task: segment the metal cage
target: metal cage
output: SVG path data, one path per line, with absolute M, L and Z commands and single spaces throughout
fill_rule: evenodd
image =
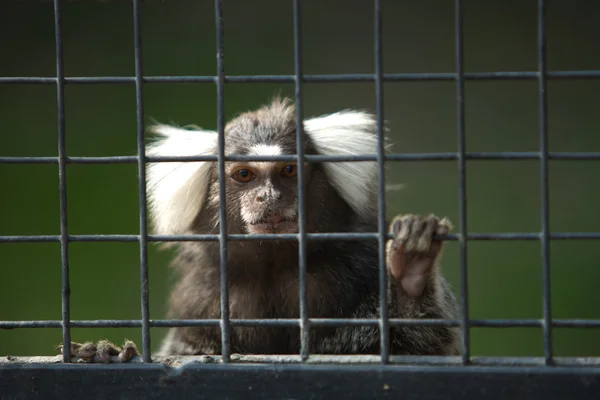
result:
M 224 76 L 222 0 L 215 0 L 217 72 L 215 76 L 144 76 L 141 56 L 141 33 L 140 0 L 133 0 L 135 77 L 65 77 L 63 70 L 63 42 L 61 32 L 61 1 L 54 0 L 56 63 L 56 77 L 0 77 L 0 84 L 22 83 L 56 85 L 58 104 L 58 157 L 0 157 L 0 163 L 23 164 L 54 164 L 58 166 L 60 189 L 60 235 L 26 236 L 0 236 L 0 243 L 19 242 L 60 242 L 62 262 L 62 321 L 0 321 L 0 329 L 61 327 L 65 349 L 60 361 L 56 357 L 8 358 L 0 361 L 0 398 L 57 397 L 113 397 L 198 396 L 243 397 L 326 398 L 333 395 L 426 397 L 499 398 L 514 396 L 531 399 L 564 398 L 598 398 L 600 391 L 600 358 L 562 358 L 553 356 L 552 327 L 600 327 L 600 320 L 560 320 L 551 318 L 549 240 L 600 239 L 600 233 L 561 233 L 549 231 L 548 160 L 600 160 L 599 152 L 549 153 L 548 143 L 546 86 L 549 79 L 599 79 L 600 70 L 548 71 L 546 65 L 545 0 L 538 0 L 538 71 L 464 73 L 462 0 L 455 0 L 455 44 L 456 72 L 442 73 L 384 74 L 382 59 L 382 9 L 380 0 L 374 0 L 375 15 L 374 74 L 308 75 L 303 74 L 300 0 L 294 0 L 295 75 Z M 188 161 L 218 161 L 220 193 L 224 200 L 224 84 L 231 82 L 264 82 L 295 83 L 297 111 L 297 156 L 258 157 L 232 156 L 226 160 L 261 160 L 298 161 L 299 207 L 299 234 L 259 235 L 226 235 L 226 204 L 220 203 L 220 235 L 160 236 L 148 234 L 146 219 L 146 163 L 183 160 L 175 157 L 145 157 L 143 84 L 154 82 L 198 82 L 215 83 L 217 90 L 219 149 L 217 156 L 182 158 Z M 399 161 L 455 160 L 459 170 L 460 232 L 442 238 L 460 242 L 461 290 L 462 319 L 458 320 L 394 320 L 388 318 L 386 297 L 385 242 L 388 238 L 385 222 L 384 162 Z M 543 269 L 543 318 L 526 320 L 473 320 L 469 318 L 467 246 L 469 240 L 532 240 L 541 242 Z M 309 319 L 307 315 L 305 249 L 308 240 L 379 239 L 381 319 L 376 320 L 330 319 Z M 234 320 L 229 317 L 226 269 L 228 240 L 266 240 L 274 238 L 299 241 L 301 319 L 277 320 Z M 149 317 L 148 243 L 153 241 L 219 241 L 221 257 L 221 320 L 156 320 Z M 139 242 L 142 320 L 70 320 L 69 242 Z M 373 81 L 376 94 L 378 153 L 344 157 L 307 156 L 303 154 L 303 82 Z M 540 160 L 541 232 L 485 234 L 467 232 L 466 161 L 475 159 Z M 466 80 L 513 80 L 537 80 L 539 105 L 539 152 L 467 153 L 465 145 L 464 85 Z M 301 190 L 304 177 L 302 161 L 378 161 L 378 233 L 307 234 L 305 223 L 305 192 Z M 401 154 L 385 155 L 383 143 L 383 81 L 418 81 L 455 81 L 458 149 L 450 153 Z M 79 157 L 66 155 L 64 86 L 90 83 L 126 83 L 135 85 L 137 106 L 137 156 Z M 70 235 L 67 218 L 66 164 L 134 163 L 139 167 L 139 235 Z M 106 365 L 73 363 L 68 352 L 71 327 L 141 327 L 143 357 L 137 357 L 128 364 L 113 363 Z M 417 324 L 435 326 L 461 326 L 464 351 L 460 357 L 389 356 L 389 326 Z M 220 326 L 222 334 L 222 356 L 178 357 L 181 365 L 151 357 L 150 327 Z M 501 327 L 542 327 L 544 340 L 544 358 L 472 357 L 470 353 L 469 327 Z M 378 326 L 381 333 L 381 354 L 377 356 L 329 356 L 309 354 L 308 335 L 311 326 L 339 326 L 348 324 Z M 229 342 L 230 326 L 298 326 L 301 331 L 301 353 L 297 356 L 233 356 Z

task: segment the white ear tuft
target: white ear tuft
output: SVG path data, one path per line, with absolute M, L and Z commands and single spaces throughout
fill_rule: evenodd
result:
M 153 221 L 155 233 L 160 235 L 183 234 L 187 231 L 196 215 L 206 200 L 210 169 L 210 162 L 156 162 L 148 164 L 146 180 L 149 203 L 149 213 Z M 148 156 L 188 156 L 215 155 L 217 151 L 218 133 L 211 131 L 205 131 L 198 128 L 194 129 L 187 129 L 161 124 L 156 124 L 149 129 L 161 137 L 147 146 L 146 152 Z
M 376 133 L 377 126 L 374 116 L 368 113 L 359 111 L 342 111 L 333 114 L 309 119 L 304 122 L 305 131 L 311 138 L 318 152 L 323 155 L 358 155 L 363 154 L 376 155 L 378 139 Z M 364 218 L 372 218 L 377 211 L 377 179 L 378 171 L 376 162 L 363 161 L 359 162 L 332 162 L 324 163 L 325 171 L 333 185 L 340 195 L 353 209 L 360 216 Z

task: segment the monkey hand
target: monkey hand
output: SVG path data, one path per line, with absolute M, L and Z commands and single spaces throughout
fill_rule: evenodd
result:
M 433 234 L 446 235 L 453 228 L 451 223 L 447 218 L 440 219 L 434 215 L 423 216 L 408 214 L 396 216 L 390 225 L 390 232 L 394 237 L 387 243 L 386 254 L 388 271 L 406 296 L 417 298 L 421 296 L 432 275 L 436 273 L 434 270 L 442 249 L 443 241 L 433 240 Z
M 113 356 L 118 356 L 121 362 L 128 362 L 135 356 L 140 355 L 134 342 L 126 339 L 122 348 L 115 345 L 107 340 L 101 340 L 97 343 L 87 342 L 82 344 L 74 342 L 71 342 L 71 357 L 77 357 L 87 362 L 94 362 L 95 356 L 101 363 L 110 363 Z M 62 352 L 63 348 L 62 344 L 57 347 L 58 351 Z

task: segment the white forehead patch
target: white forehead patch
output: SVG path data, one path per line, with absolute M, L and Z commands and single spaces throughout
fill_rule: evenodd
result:
M 277 145 L 258 144 L 251 147 L 248 152 L 249 155 L 258 156 L 278 156 L 283 154 L 281 148 Z

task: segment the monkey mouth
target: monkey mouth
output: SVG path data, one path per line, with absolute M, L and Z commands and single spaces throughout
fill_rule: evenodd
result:
M 286 218 L 279 214 L 272 214 L 254 223 L 248 225 L 250 233 L 262 234 L 265 233 L 296 233 L 298 228 L 297 217 L 291 218 Z

